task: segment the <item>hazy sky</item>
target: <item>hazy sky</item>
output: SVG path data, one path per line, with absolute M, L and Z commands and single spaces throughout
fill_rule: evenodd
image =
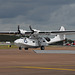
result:
M 42 30 L 57 30 L 61 27 L 59 26 L 64 26 L 66 29 L 71 30 L 75 30 L 75 0 L 0 0 L 0 31 L 3 30 L 17 30 L 17 25 L 18 25 L 22 26 L 20 27 L 26 30 L 29 30 L 29 25 L 30 25 L 34 28 Z M 74 39 L 75 37 L 70 37 Z

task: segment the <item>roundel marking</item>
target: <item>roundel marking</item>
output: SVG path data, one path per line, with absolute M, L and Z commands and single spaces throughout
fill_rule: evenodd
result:
M 27 43 L 27 40 L 24 40 L 25 43 Z

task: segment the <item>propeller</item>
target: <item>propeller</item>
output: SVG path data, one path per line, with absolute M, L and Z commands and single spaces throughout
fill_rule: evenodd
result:
M 18 24 L 18 34 L 20 34 L 20 26 Z
M 34 31 L 30 25 L 29 27 L 32 32 L 31 34 L 35 33 L 34 32 Z

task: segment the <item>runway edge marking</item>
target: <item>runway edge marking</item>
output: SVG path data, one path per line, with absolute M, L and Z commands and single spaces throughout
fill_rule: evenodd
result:
M 40 69 L 53 70 L 60 70 L 71 71 L 75 71 L 75 69 L 70 69 L 58 68 L 51 68 L 41 67 L 29 66 L 9 66 L 7 67 L 0 67 L 0 69 L 13 68 L 23 68 L 27 69 L 25 68 L 32 69 Z

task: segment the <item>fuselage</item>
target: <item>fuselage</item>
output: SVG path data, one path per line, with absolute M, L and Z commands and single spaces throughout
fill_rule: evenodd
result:
M 37 41 L 37 40 L 30 39 L 26 38 L 22 38 L 15 40 L 15 42 L 13 43 L 16 43 L 14 44 L 20 47 L 26 48 L 29 47 L 34 46 L 38 46 Z
M 15 45 L 16 45 L 23 48 L 27 48 L 36 47 L 34 48 L 41 46 L 46 46 L 47 45 L 45 40 L 43 39 L 41 39 L 37 40 L 39 39 L 26 38 L 22 38 L 18 39 L 14 41 Z
M 51 39 L 48 37 L 42 37 L 32 36 L 28 38 L 27 37 L 23 37 L 14 41 L 15 45 L 16 45 L 20 48 L 34 48 L 48 46 L 50 44 L 63 40 L 64 40 L 63 36 L 62 35 L 59 35 L 55 36 L 55 37 Z

